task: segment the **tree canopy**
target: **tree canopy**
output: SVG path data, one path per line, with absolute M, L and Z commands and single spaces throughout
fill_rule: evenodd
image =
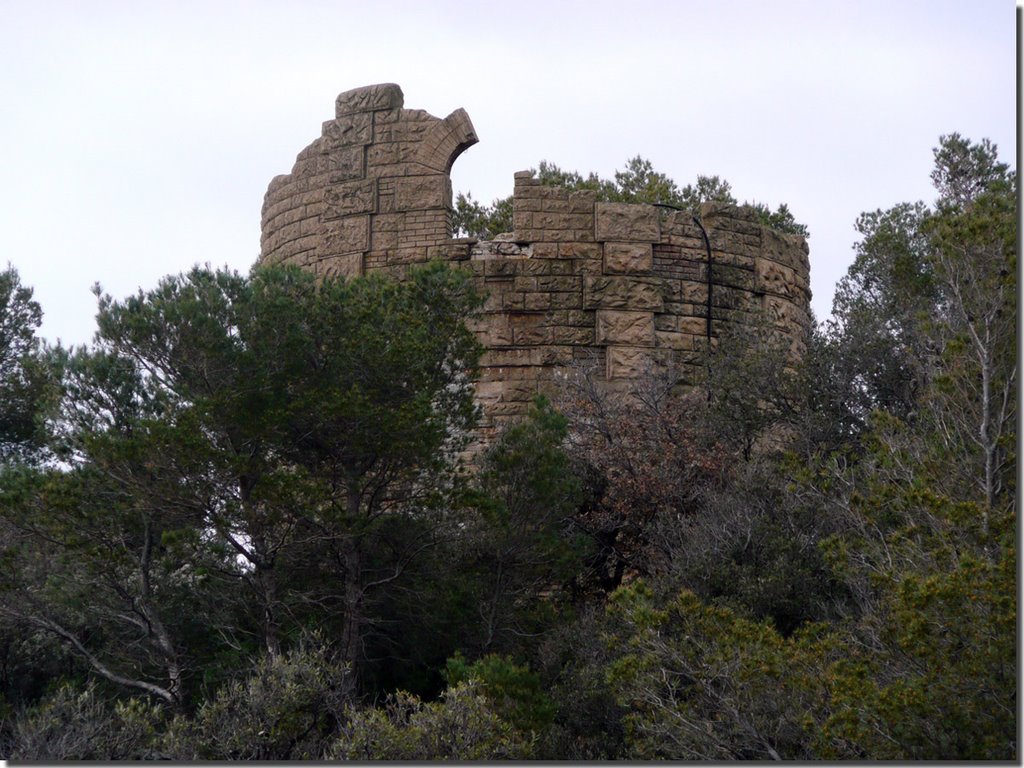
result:
M 803 360 L 795 361 L 765 332 L 726 337 L 701 352 L 704 379 L 682 386 L 671 364 L 608 392 L 587 360 L 570 368 L 522 421 L 508 426 L 465 472 L 462 450 L 475 421 L 472 381 L 479 348 L 464 322 L 482 304 L 465 273 L 439 263 L 412 269 L 401 283 L 381 276 L 318 281 L 298 269 L 257 269 L 247 275 L 200 267 L 121 300 L 99 294 L 99 334 L 86 349 L 47 348 L 35 339 L 41 311 L 10 268 L 0 286 L 6 309 L 0 326 L 4 449 L 0 474 L 0 756 L 26 760 L 388 759 L 1017 760 L 1017 179 L 991 143 L 941 136 L 932 177 L 937 199 L 861 214 L 855 261 L 837 289 L 833 317 L 814 331 Z M 713 178 L 681 190 L 639 159 L 609 183 L 542 164 L 543 178 L 617 194 L 670 200 L 732 193 Z
M 542 184 L 561 187 L 571 190 L 593 190 L 600 202 L 660 203 L 673 205 L 696 212 L 703 202 L 737 203 L 729 183 L 717 176 L 699 175 L 696 181 L 681 188 L 671 178 L 655 170 L 651 162 L 638 155 L 627 160 L 624 169 L 615 171 L 613 179 L 605 179 L 592 172 L 585 177 L 575 171 L 567 171 L 543 159 L 533 171 Z M 473 199 L 471 193 L 459 193 L 456 198 L 452 227 L 457 234 L 488 239 L 512 230 L 512 196 L 496 199 L 487 207 Z M 773 211 L 763 203 L 745 202 L 754 208 L 761 222 L 780 231 L 809 236 L 808 227 L 797 222 L 785 203 Z

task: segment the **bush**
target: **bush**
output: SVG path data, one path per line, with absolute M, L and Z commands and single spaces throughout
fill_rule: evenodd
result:
M 111 704 L 103 699 L 92 683 L 81 689 L 65 684 L 51 697 L 15 722 L 10 737 L 10 743 L 3 748 L 4 757 L 11 760 L 48 762 L 97 760 L 105 762 L 152 759 L 160 756 L 156 747 L 156 734 L 164 719 L 163 707 L 135 698 Z
M 305 639 L 295 651 L 276 657 L 263 656 L 247 679 L 233 681 L 222 688 L 203 705 L 192 720 L 178 716 L 171 724 L 163 740 L 163 750 L 175 760 L 311 760 L 322 759 L 327 746 L 337 734 L 340 717 L 347 699 L 348 669 L 331 658 L 323 641 L 315 635 Z
M 384 708 L 350 709 L 342 736 L 329 752 L 328 759 L 368 760 L 457 760 L 461 761 L 515 759 L 529 759 L 533 753 L 534 737 L 525 735 L 500 717 L 478 683 L 466 682 L 447 690 L 440 701 L 427 703 L 408 693 L 400 692 L 389 696 Z

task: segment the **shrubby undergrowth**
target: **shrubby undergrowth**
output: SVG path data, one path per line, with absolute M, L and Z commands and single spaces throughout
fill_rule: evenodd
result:
M 35 338 L 41 311 L 10 268 L 0 281 L 0 458 L 0 756 L 17 760 L 630 759 L 1017 759 L 1016 348 L 1016 177 L 990 146 L 952 135 L 935 151 L 937 200 L 862 215 L 856 260 L 838 289 L 833 318 L 816 330 L 799 365 L 771 337 L 721 338 L 703 362 L 707 378 L 682 389 L 669 369 L 636 381 L 627 398 L 607 397 L 584 366 L 495 443 L 470 474 L 458 462 L 475 417 L 471 385 L 479 348 L 463 322 L 481 305 L 464 274 L 429 264 L 400 284 L 380 277 L 318 282 L 298 270 L 268 269 L 244 275 L 198 268 L 123 301 L 101 297 L 98 341 L 85 349 L 48 348 Z M 682 194 L 636 163 L 616 183 L 637 186 Z

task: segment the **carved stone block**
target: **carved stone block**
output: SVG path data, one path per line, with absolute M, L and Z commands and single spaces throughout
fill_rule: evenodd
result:
M 657 242 L 660 238 L 660 227 L 657 208 L 649 205 L 618 203 L 603 203 L 595 203 L 595 239 L 600 242 L 616 241 L 625 242 Z
M 353 253 L 361 253 L 369 250 L 369 216 L 352 216 L 325 222 L 323 228 L 323 237 L 317 252 L 321 257 L 336 256 Z
M 655 350 L 613 346 L 607 348 L 607 363 L 606 374 L 608 379 L 640 378 L 658 370 L 660 357 L 656 355 Z
M 339 94 L 336 100 L 336 116 L 340 117 L 353 113 L 395 109 L 400 109 L 404 104 L 404 96 L 400 87 L 393 83 L 384 83 L 353 89 Z
M 423 176 L 411 176 L 397 179 L 395 183 L 395 209 L 399 211 L 420 210 L 442 208 L 450 206 L 451 196 L 450 179 L 442 174 L 435 174 Z
M 653 264 L 653 253 L 651 244 L 637 243 L 619 243 L 609 242 L 604 244 L 604 268 L 605 272 L 618 274 L 650 272 Z
M 337 183 L 353 179 L 361 178 L 365 175 L 363 146 L 359 145 L 340 147 L 322 155 L 320 163 L 321 171 L 329 174 L 332 183 Z
M 377 183 L 375 179 L 363 180 L 326 188 L 324 192 L 324 209 L 322 215 L 324 219 L 334 219 L 355 214 L 376 213 L 376 189 Z
M 662 281 L 655 278 L 643 278 L 602 276 L 584 277 L 584 308 L 602 308 L 656 311 L 662 311 L 664 302 Z
M 372 114 L 353 114 L 342 118 L 325 122 L 322 127 L 322 135 L 329 152 L 341 147 L 356 145 L 362 146 L 373 142 Z
M 349 279 L 361 276 L 363 272 L 363 253 L 351 253 L 319 261 L 315 266 L 315 271 L 318 277 L 324 278 L 329 277 L 344 277 Z
M 655 341 L 654 312 L 644 312 L 609 310 L 598 310 L 596 314 L 596 343 L 601 344 L 621 344 L 640 347 L 653 346 Z

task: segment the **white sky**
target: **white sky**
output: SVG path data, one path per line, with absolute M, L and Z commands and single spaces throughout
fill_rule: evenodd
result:
M 485 202 L 511 193 L 514 173 L 548 159 L 565 168 L 609 176 L 637 153 L 683 186 L 701 173 L 727 178 L 738 198 L 788 206 L 809 227 L 814 311 L 820 320 L 829 315 L 834 285 L 853 259 L 854 222 L 859 212 L 934 196 L 928 177 L 938 136 L 950 132 L 996 141 L 1002 158 L 1016 168 L 1016 11 L 1010 0 L 921 1 L 747 0 L 408 2 L 401 0 L 77 0 L 0 0 L 0 227 L 4 246 L 0 261 L 13 263 L 45 309 L 43 336 L 66 343 L 86 343 L 95 331 L 93 283 L 120 297 L 202 262 L 247 270 L 259 254 L 260 209 L 267 184 L 275 174 L 289 172 L 296 154 L 317 136 L 338 92 L 375 82 L 398 82 L 407 106 L 442 117 L 460 106 L 467 110 L 481 140 L 454 164 L 453 186 Z

